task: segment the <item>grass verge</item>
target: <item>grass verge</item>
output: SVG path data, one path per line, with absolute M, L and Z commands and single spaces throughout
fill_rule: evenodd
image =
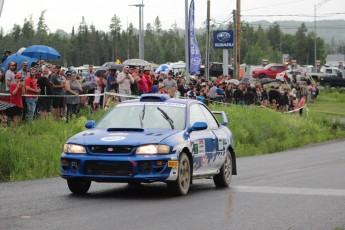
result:
M 309 105 L 310 109 L 308 118 L 305 111 L 302 118 L 295 114 L 282 114 L 271 110 L 254 107 L 228 106 L 212 105 L 210 110 L 224 110 L 228 116 L 229 122 L 229 128 L 233 131 L 235 149 L 237 157 L 257 155 L 276 152 L 333 139 L 345 137 L 345 128 L 343 120 L 345 116 L 345 112 L 335 113 L 334 108 L 344 109 L 345 93 L 334 91 L 325 91 L 320 94 L 316 103 Z M 0 181 L 15 181 L 51 177 L 60 175 L 60 155 L 65 141 L 75 134 L 85 129 L 84 126 L 85 121 L 89 119 L 99 120 L 106 111 L 101 111 L 91 114 L 82 112 L 80 118 L 74 120 L 70 123 L 62 122 L 55 122 L 50 119 L 44 120 L 35 120 L 30 124 L 21 126 L 16 130 L 10 127 L 0 130 Z

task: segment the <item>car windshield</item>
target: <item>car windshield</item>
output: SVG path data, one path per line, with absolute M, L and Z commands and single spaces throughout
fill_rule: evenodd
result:
M 119 105 L 111 111 L 104 117 L 100 120 L 96 127 L 97 128 L 134 128 L 157 129 L 171 129 L 184 130 L 186 122 L 185 124 L 186 117 L 185 113 L 186 109 L 185 105 L 181 104 L 176 104 L 172 105 L 164 103 L 125 103 Z
M 263 68 L 266 70 L 273 66 L 273 64 L 268 64 L 270 65 L 267 65 Z

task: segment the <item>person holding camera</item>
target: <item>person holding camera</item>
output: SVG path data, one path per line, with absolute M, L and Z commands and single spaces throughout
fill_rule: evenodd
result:
M 67 122 L 68 122 L 72 119 L 72 115 L 73 115 L 77 116 L 79 112 L 80 98 L 79 96 L 83 91 L 82 87 L 80 83 L 77 79 L 77 75 L 76 71 L 72 70 L 74 71 L 70 71 L 70 77 L 65 86 L 66 92 L 67 97 L 65 98 L 67 107 Z
M 25 120 L 28 123 L 30 123 L 33 119 L 36 109 L 37 103 L 37 99 L 38 101 L 37 95 L 40 94 L 40 89 L 37 84 L 37 80 L 35 77 L 36 73 L 36 69 L 31 67 L 29 77 L 26 78 L 25 83 L 26 101 L 28 110 L 26 115 Z
M 40 115 L 42 118 L 46 118 L 48 117 L 48 113 L 51 111 L 52 103 L 52 99 L 49 95 L 53 95 L 53 85 L 51 81 L 49 79 L 49 72 L 48 68 L 44 68 L 41 76 L 37 81 L 37 83 L 40 89 L 41 95 L 45 95 L 38 98 L 38 107 L 40 111 Z
M 134 79 L 130 73 L 129 72 L 129 68 L 130 67 L 126 66 L 122 69 L 124 70 L 118 74 L 117 80 L 119 92 L 119 94 L 127 95 L 131 95 L 131 84 L 135 83 L 134 82 Z M 130 98 L 122 96 L 121 97 L 121 101 L 124 101 L 130 99 Z

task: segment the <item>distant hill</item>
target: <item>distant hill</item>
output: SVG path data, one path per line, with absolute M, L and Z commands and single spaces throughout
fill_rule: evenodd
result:
M 317 22 L 317 35 L 325 40 L 326 43 L 331 43 L 332 39 L 336 42 L 340 41 L 345 42 L 345 20 L 321 20 Z M 285 33 L 290 34 L 295 34 L 297 30 L 301 25 L 304 21 L 276 21 L 280 26 L 281 30 Z M 256 29 L 261 25 L 262 28 L 266 29 L 274 23 L 263 20 L 259 21 L 247 22 L 251 25 Z M 314 21 L 310 22 L 304 22 L 309 32 L 314 32 Z M 195 34 L 201 34 L 205 33 L 206 28 L 195 28 Z M 57 30 L 58 33 L 63 36 L 68 36 L 71 35 L 62 30 Z M 184 28 L 178 28 L 179 35 L 184 37 Z M 140 30 L 133 28 L 134 34 L 138 34 Z M 225 25 L 220 26 L 225 29 L 227 26 Z
M 331 43 L 333 37 L 335 42 L 341 41 L 345 42 L 345 20 L 319 20 L 316 24 L 317 35 L 325 40 L 326 43 Z M 297 30 L 304 22 L 309 32 L 314 32 L 314 22 L 294 21 L 276 21 L 280 26 L 281 30 L 285 33 L 290 34 L 295 34 Z M 262 20 L 260 21 L 247 22 L 251 25 L 256 29 L 261 25 L 262 28 L 266 29 L 274 23 L 268 21 Z M 198 34 L 205 32 L 205 28 L 196 28 L 195 31 Z M 180 29 L 180 34 L 184 34 L 184 29 Z M 226 25 L 223 25 L 222 28 L 226 28 Z
M 316 27 L 317 35 L 325 40 L 326 43 L 330 43 L 333 37 L 335 42 L 338 41 L 345 41 L 345 20 L 321 20 L 316 22 Z M 285 33 L 294 34 L 301 25 L 304 22 L 309 32 L 314 32 L 314 22 L 292 21 L 276 21 L 280 26 L 281 30 Z M 262 20 L 263 21 L 259 21 L 249 22 L 250 26 L 251 24 L 256 30 L 260 24 L 264 30 L 274 23 L 270 22 Z

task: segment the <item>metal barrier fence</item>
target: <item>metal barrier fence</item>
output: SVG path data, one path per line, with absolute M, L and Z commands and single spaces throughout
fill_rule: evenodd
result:
M 141 96 L 133 95 L 120 94 L 111 92 L 103 92 L 105 93 L 91 94 L 81 94 L 77 96 L 81 97 L 85 97 L 90 96 L 99 97 L 103 96 L 108 95 L 116 97 L 123 97 L 128 98 L 137 99 Z M 66 94 L 62 95 L 38 95 L 24 94 L 21 96 L 28 96 L 33 97 L 31 96 L 40 97 L 52 97 L 50 98 L 59 97 L 75 97 L 78 95 L 70 95 Z M 306 104 L 304 106 L 290 111 L 284 112 L 282 113 L 289 114 L 294 113 L 306 107 L 307 117 L 309 117 L 309 109 Z M 233 105 L 235 104 L 222 102 L 214 101 L 212 101 L 218 104 L 227 106 L 228 105 Z M 12 96 L 8 93 L 0 93 L 0 97 L 9 97 Z M 103 104 L 102 106 L 104 109 L 106 101 L 107 100 L 103 100 Z M 265 106 L 263 106 L 261 107 L 268 109 L 272 109 Z M 178 97 L 182 99 L 187 99 L 184 97 Z

